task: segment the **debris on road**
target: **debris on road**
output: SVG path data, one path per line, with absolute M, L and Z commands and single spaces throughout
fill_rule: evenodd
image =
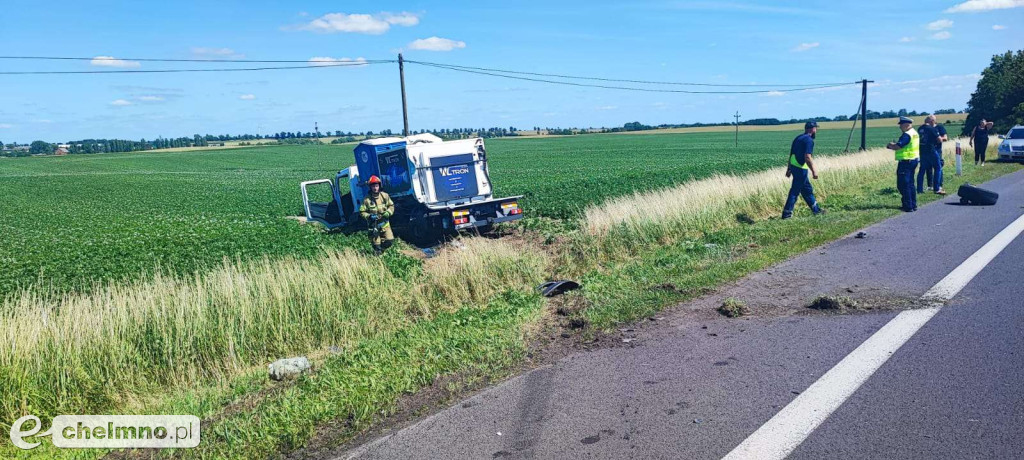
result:
M 836 311 L 858 307 L 856 301 L 846 296 L 818 296 L 807 308 L 818 310 L 825 310 Z
M 542 284 L 538 287 L 544 297 L 553 297 L 564 293 L 570 291 L 578 289 L 581 287 L 579 283 L 569 280 L 558 280 L 554 281 L 549 281 Z
M 856 234 L 855 238 L 859 239 L 863 239 L 866 238 L 867 234 L 866 232 L 862 231 L 861 231 Z
M 748 314 L 749 310 L 745 303 L 733 297 L 730 297 L 725 299 L 721 305 L 716 309 L 719 313 L 729 318 L 736 318 Z

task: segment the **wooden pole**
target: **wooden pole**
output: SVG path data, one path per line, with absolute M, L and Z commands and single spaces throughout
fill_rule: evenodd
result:
M 864 79 L 861 81 L 862 85 L 862 90 L 861 123 L 861 144 L 860 149 L 861 151 L 866 150 L 866 134 L 867 118 L 866 120 L 867 112 L 867 83 L 874 82 Z
M 736 120 L 735 123 L 735 137 L 734 142 L 736 147 L 738 147 L 738 122 L 740 115 L 737 110 L 737 112 L 734 116 Z
M 402 105 L 403 119 L 403 136 L 409 136 L 409 128 L 406 93 L 404 74 L 404 61 L 401 53 L 398 54 L 398 59 L 400 78 Z

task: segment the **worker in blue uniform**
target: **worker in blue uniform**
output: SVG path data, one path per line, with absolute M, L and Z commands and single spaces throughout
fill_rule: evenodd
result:
M 887 148 L 895 151 L 895 158 L 898 163 L 897 172 L 897 188 L 901 194 L 902 202 L 901 209 L 905 212 L 912 212 L 917 210 L 917 203 L 916 190 L 914 182 L 914 173 L 919 163 L 920 151 L 920 140 L 917 132 L 912 126 L 913 120 L 906 117 L 900 117 L 899 124 L 902 134 L 898 140 L 888 144 Z
M 945 191 L 941 188 L 942 180 L 941 147 L 940 134 L 932 114 L 925 118 L 925 123 L 918 128 L 920 143 L 920 169 L 917 175 L 917 185 L 916 190 L 917 194 L 924 193 L 925 178 L 928 178 L 928 186 L 932 188 L 934 193 L 945 195 Z
M 786 177 L 792 177 L 792 183 L 782 215 L 782 220 L 792 217 L 797 198 L 801 195 L 806 203 L 815 215 L 821 214 L 824 212 L 819 206 L 815 198 L 813 188 L 810 181 L 810 177 L 816 180 L 818 176 L 812 157 L 815 136 L 818 126 L 817 122 L 811 121 L 805 124 L 804 133 L 796 137 L 792 143 Z

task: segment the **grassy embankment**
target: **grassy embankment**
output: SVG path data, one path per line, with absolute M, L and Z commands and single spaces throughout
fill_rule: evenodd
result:
M 18 345 L 1 353 L 5 414 L 95 410 L 149 413 L 192 413 L 211 421 L 199 449 L 179 453 L 188 456 L 260 457 L 299 446 L 323 423 L 342 421 L 336 428 L 352 436 L 395 409 L 394 400 L 433 382 L 435 376 L 462 372 L 477 378 L 502 377 L 525 353 L 524 331 L 537 322 L 543 302 L 528 289 L 547 275 L 579 277 L 586 288 L 580 293 L 591 306 L 580 314 L 597 329 L 640 318 L 671 304 L 897 213 L 891 152 L 874 150 L 845 157 L 822 158 L 822 179 L 814 185 L 829 215 L 811 218 L 802 207 L 792 221 L 775 220 L 788 183 L 779 169 L 738 178 L 716 177 L 607 202 L 585 210 L 587 225 L 569 235 L 550 235 L 554 243 L 525 250 L 512 242 L 472 240 L 467 251 L 452 250 L 411 270 L 395 270 L 402 260 L 373 261 L 347 253 L 329 254 L 311 266 L 285 261 L 235 265 L 195 279 L 159 280 L 78 296 L 68 295 L 59 308 L 34 303 L 30 296 L 4 306 L 5 321 L 0 333 L 4 342 Z M 265 383 L 262 364 L 265 357 L 298 350 L 316 350 L 317 373 L 291 386 Z M 961 179 L 976 182 L 1020 169 L 1018 165 L 994 164 L 979 169 L 968 164 L 964 178 L 948 177 L 947 188 L 954 189 Z M 36 455 L 90 455 L 46 448 Z M 670 282 L 675 290 L 649 289 Z M 329 345 L 338 345 L 340 354 L 323 351 Z M 383 296 L 367 295 L 366 285 Z

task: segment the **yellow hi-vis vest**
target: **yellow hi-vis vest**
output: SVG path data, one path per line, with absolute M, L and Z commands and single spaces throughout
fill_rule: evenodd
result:
M 809 169 L 809 167 L 806 162 L 806 156 L 805 159 L 805 163 L 802 165 L 797 161 L 795 155 L 791 153 L 790 156 L 790 165 L 796 167 L 796 168 Z
M 905 133 L 910 136 L 910 142 L 903 147 L 896 150 L 895 153 L 895 157 L 896 161 L 919 159 L 920 141 L 917 131 L 913 128 L 911 128 Z

